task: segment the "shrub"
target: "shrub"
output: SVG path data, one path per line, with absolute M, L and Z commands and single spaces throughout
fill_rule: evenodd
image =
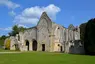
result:
M 5 45 L 5 49 L 10 49 L 10 44 L 11 40 L 9 39 L 7 39 Z

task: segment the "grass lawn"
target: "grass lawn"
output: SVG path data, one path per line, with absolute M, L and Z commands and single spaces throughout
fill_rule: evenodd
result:
M 9 50 L 1 49 L 0 47 L 0 52 L 17 52 L 15 51 Z
M 53 53 L 39 52 L 22 52 L 22 53 L 8 54 L 0 54 L 0 64 L 95 64 L 95 56 L 91 56 L 81 55 L 75 55 L 69 54 L 57 53 Z
M 11 50 L 5 50 L 0 48 L 0 52 L 9 52 Z

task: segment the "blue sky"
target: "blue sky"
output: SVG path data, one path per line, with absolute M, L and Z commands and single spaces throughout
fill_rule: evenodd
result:
M 92 18 L 95 18 L 95 0 L 0 0 L 0 35 L 4 35 L 2 34 L 6 35 L 11 31 L 11 27 L 16 24 L 19 24 L 19 26 L 30 27 L 34 26 L 34 24 L 35 26 L 40 16 L 43 11 L 46 11 L 49 16 L 50 18 L 51 16 L 52 21 L 63 26 L 68 27 L 69 24 L 72 24 L 76 26 L 80 25 L 80 24 L 85 22 Z

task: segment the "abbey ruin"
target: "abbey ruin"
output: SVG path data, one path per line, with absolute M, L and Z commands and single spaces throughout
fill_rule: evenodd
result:
M 33 27 L 30 29 L 23 32 L 21 32 L 14 37 L 15 36 L 11 36 L 10 38 L 11 42 L 10 46 L 10 50 L 16 50 L 17 47 L 20 51 L 42 51 L 53 52 L 57 52 L 72 53 L 80 53 L 78 54 L 84 53 L 84 50 L 83 45 L 80 40 L 80 31 L 79 27 L 75 27 L 72 25 L 71 25 L 67 28 L 66 28 L 51 21 L 51 20 L 46 13 L 47 12 L 43 12 L 39 21 L 37 25 L 38 26 Z M 6 41 L 5 42 L 6 44 Z

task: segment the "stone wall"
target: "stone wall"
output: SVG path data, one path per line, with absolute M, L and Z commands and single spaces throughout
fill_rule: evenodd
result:
M 20 49 L 26 51 L 28 50 L 28 47 L 26 45 L 26 41 L 30 42 L 29 43 L 29 50 L 32 51 L 32 46 L 33 40 L 37 40 L 37 29 L 38 28 L 34 27 L 30 29 L 25 31 L 24 33 L 20 32 L 19 34 L 20 38 L 19 45 L 20 43 Z
M 45 47 L 44 48 L 45 50 L 43 51 L 50 51 L 50 50 L 51 46 L 50 48 L 51 44 L 50 46 L 51 40 L 51 30 L 52 26 L 51 28 L 52 23 L 50 19 L 47 17 L 46 13 L 43 13 L 37 26 L 37 37 L 38 47 L 38 51 L 42 51 L 43 47 L 44 44 Z

